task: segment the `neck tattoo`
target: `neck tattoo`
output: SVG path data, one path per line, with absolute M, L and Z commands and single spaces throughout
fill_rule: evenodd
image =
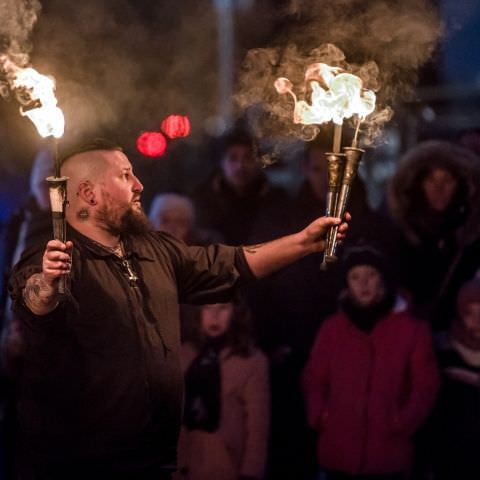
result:
M 87 209 L 85 208 L 81 208 L 77 213 L 77 218 L 80 220 L 85 220 L 89 218 L 89 213 Z

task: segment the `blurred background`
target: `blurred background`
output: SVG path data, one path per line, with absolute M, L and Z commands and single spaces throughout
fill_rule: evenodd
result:
M 215 163 L 215 139 L 243 116 L 233 101 L 243 63 L 248 50 L 277 44 L 310 21 L 301 10 L 301 1 L 265 0 L 229 0 L 158 2 L 143 0 L 68 1 L 64 0 L 43 0 L 28 46 L 31 64 L 41 72 L 56 77 L 59 105 L 66 115 L 66 135 L 60 142 L 61 152 L 72 142 L 85 137 L 109 136 L 124 146 L 146 188 L 144 198 L 146 210 L 155 192 L 166 190 L 187 192 L 208 176 Z M 369 202 L 375 207 L 382 203 L 383 187 L 394 172 L 399 155 L 420 140 L 430 138 L 447 138 L 456 140 L 466 132 L 475 131 L 480 125 L 480 37 L 477 26 L 480 20 L 480 4 L 474 0 L 437 0 L 435 4 L 440 15 L 441 31 L 427 62 L 418 69 L 418 81 L 414 90 L 405 99 L 398 95 L 392 102 L 395 113 L 377 147 L 368 152 L 361 175 L 368 180 Z M 0 101 L 0 226 L 28 195 L 28 177 L 35 152 L 44 145 L 30 122 L 19 114 L 16 100 Z M 192 128 L 189 137 L 169 142 L 166 153 L 160 158 L 146 158 L 135 147 L 137 138 L 143 131 L 159 130 L 161 120 L 170 114 L 188 115 Z M 286 148 L 274 164 L 265 170 L 272 181 L 291 189 L 296 187 L 300 173 L 296 148 Z M 384 2 L 317 1 L 320 19 L 322 9 L 348 9 L 354 22 L 356 16 L 347 4 L 355 4 L 359 10 Z M 329 40 L 332 34 L 318 28 L 318 44 Z M 15 3 L 3 1 L 2 15 L 10 15 L 6 7 Z M 294 138 L 277 138 L 279 142 L 295 145 Z M 348 59 L 352 54 L 344 43 L 343 48 Z
M 30 66 L 56 79 L 58 103 L 65 115 L 66 131 L 58 143 L 60 156 L 76 143 L 103 136 L 123 146 L 145 188 L 142 201 L 156 229 L 167 231 L 187 243 L 253 245 L 299 230 L 325 212 L 327 179 L 325 152 L 331 149 L 332 126 L 322 126 L 316 142 L 306 142 L 312 130 L 292 123 L 293 103 L 290 95 L 278 95 L 273 85 L 276 77 L 289 77 L 299 98 L 310 100 L 304 80 L 305 70 L 313 61 L 345 66 L 361 76 L 365 87 L 377 93 L 377 110 L 362 123 L 361 144 L 366 150 L 349 206 L 353 218 L 346 242 L 375 258 L 359 258 L 357 267 L 373 266 L 384 280 L 376 302 L 357 309 L 358 317 L 374 316 L 371 330 L 380 319 L 375 309 L 386 300 L 400 299 L 413 314 L 430 322 L 439 359 L 450 327 L 462 350 L 469 347 L 473 360 L 450 396 L 448 369 L 459 366 L 448 357 L 442 365 L 447 391 L 439 396 L 448 413 L 438 414 L 441 436 L 431 426 L 417 432 L 412 479 L 480 479 L 477 447 L 480 430 L 480 193 L 480 1 L 471 0 L 178 0 L 174 2 L 143 0 L 0 0 L 0 282 L 0 325 L 2 329 L 0 394 L 0 472 L 12 469 L 16 398 L 15 383 L 22 373 L 23 347 L 20 321 L 12 315 L 5 284 L 25 245 L 42 243 L 51 237 L 51 218 L 44 179 L 52 167 L 53 140 L 40 138 L 33 124 L 22 115 L 1 71 L 7 53 L 23 67 Z M 321 254 L 308 256 L 289 268 L 247 289 L 245 323 L 251 322 L 258 345 L 268 355 L 270 379 L 262 378 L 263 393 L 272 395 L 271 427 L 266 413 L 256 424 L 265 449 L 255 478 L 260 479 L 266 464 L 266 478 L 317 479 L 314 432 L 308 428 L 299 380 L 319 326 L 347 299 L 347 269 L 341 261 L 327 272 L 320 271 Z M 474 305 L 477 324 L 471 333 L 458 326 L 457 294 Z M 138 141 L 148 132 L 163 132 L 161 149 L 149 157 Z M 198 312 L 182 309 L 182 336 L 187 342 L 195 336 L 191 325 Z M 430 369 L 416 387 L 419 391 L 436 382 L 436 373 Z M 370 389 L 349 395 L 361 406 Z M 352 124 L 345 123 L 344 146 L 352 140 Z M 351 371 L 363 362 L 341 365 L 339 376 Z M 406 358 L 401 375 L 422 379 L 411 372 Z M 469 477 L 456 473 L 474 466 L 477 473 Z M 453 476 L 441 463 L 451 458 Z M 351 434 L 350 426 L 338 428 L 339 435 Z M 424 399 L 425 417 L 434 399 Z M 271 438 L 268 455 L 266 451 L 267 429 Z M 388 112 L 380 122 L 377 112 Z M 339 351 L 349 351 L 338 341 Z M 397 338 L 411 338 L 400 331 Z

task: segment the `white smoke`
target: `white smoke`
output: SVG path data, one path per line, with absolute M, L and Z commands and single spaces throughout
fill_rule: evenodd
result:
M 362 126 L 362 137 L 367 144 L 374 142 L 380 134 L 383 126 L 393 115 L 392 106 L 398 101 L 407 98 L 412 92 L 417 80 L 419 68 L 431 58 L 442 32 L 442 26 L 439 14 L 430 0 L 405 0 L 398 2 L 383 0 L 338 0 L 334 1 L 304 0 L 292 0 L 283 11 L 286 26 L 271 47 L 252 49 L 247 52 L 239 78 L 236 99 L 238 105 L 242 110 L 246 110 L 258 136 L 285 134 L 305 138 L 304 128 L 292 126 L 292 101 L 286 97 L 279 97 L 272 85 L 277 77 L 288 77 L 296 86 L 305 83 L 303 76 L 308 65 L 318 62 L 341 67 L 360 77 L 364 82 L 364 86 L 377 93 L 377 109 Z

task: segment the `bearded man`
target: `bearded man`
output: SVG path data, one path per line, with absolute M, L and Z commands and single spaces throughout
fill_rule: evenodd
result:
M 128 159 L 118 146 L 98 143 L 78 149 L 63 161 L 61 173 L 69 178 L 67 219 L 69 240 L 64 244 L 56 239 L 25 253 L 14 271 L 10 285 L 15 309 L 22 320 L 26 346 L 25 361 L 21 377 L 18 410 L 20 428 L 18 457 L 19 479 L 169 479 L 175 468 L 177 438 L 180 426 L 183 384 L 179 362 L 179 303 L 216 303 L 229 301 L 243 282 L 266 275 L 310 253 L 323 250 L 325 233 L 330 226 L 341 224 L 339 219 L 321 218 L 300 232 L 265 244 L 249 247 L 231 247 L 220 245 L 205 247 L 189 247 L 165 233 L 152 231 L 140 203 L 143 186 L 135 175 Z M 58 278 L 68 274 L 68 295 L 58 295 Z M 338 237 L 343 238 L 347 226 L 343 223 Z

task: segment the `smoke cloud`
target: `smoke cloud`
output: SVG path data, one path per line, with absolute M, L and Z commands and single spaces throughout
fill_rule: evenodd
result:
M 325 0 L 291 0 L 282 11 L 286 26 L 269 48 L 252 49 L 247 52 L 239 78 L 236 99 L 239 108 L 247 110 L 247 115 L 258 136 L 292 134 L 308 140 L 316 133 L 311 126 L 306 129 L 292 124 L 293 101 L 286 95 L 280 97 L 272 86 L 277 77 L 288 77 L 300 91 L 300 97 L 308 100 L 308 92 L 304 80 L 305 69 L 310 63 L 320 62 L 341 67 L 363 79 L 365 87 L 377 93 L 377 107 L 375 112 L 368 116 L 362 127 L 361 138 L 369 145 L 377 139 L 385 122 L 389 120 L 393 113 L 391 106 L 411 95 L 417 80 L 419 68 L 431 58 L 442 32 L 442 27 L 439 14 L 430 0 L 405 0 L 401 2 L 388 0 L 337 0 L 333 2 Z
M 206 118 L 216 113 L 216 83 L 217 37 L 215 12 L 211 3 L 198 2 L 191 0 L 179 0 L 173 5 L 169 2 L 135 2 L 127 0 L 70 2 L 63 0 L 45 0 L 42 16 L 33 30 L 41 5 L 35 0 L 0 0 L 3 16 L 9 20 L 2 25 L 0 53 L 8 53 L 21 67 L 30 63 L 40 72 L 54 77 L 57 85 L 56 95 L 66 120 L 66 131 L 62 144 L 65 148 L 69 143 L 91 136 L 111 136 L 130 148 L 141 130 L 159 129 L 161 120 L 169 113 L 189 114 L 194 128 L 193 135 L 200 131 Z
M 25 67 L 29 62 L 29 54 L 32 49 L 31 39 L 31 35 L 41 9 L 40 3 L 36 0 L 0 0 L 0 10 L 2 13 L 2 21 L 0 24 L 0 67 L 3 67 L 5 62 L 13 63 L 20 67 Z M 6 97 L 9 95 L 8 80 L 4 77 L 0 79 L 0 95 Z
M 15 59 L 19 66 L 24 66 L 28 61 L 28 54 L 31 50 L 30 36 L 39 14 L 41 10 L 41 6 L 38 0 L 0 0 L 0 10 L 2 13 L 2 21 L 0 24 L 0 48 L 3 53 L 9 52 Z
M 56 94 L 66 119 L 66 130 L 62 145 L 87 136 L 112 136 L 131 148 L 140 130 L 157 129 L 163 117 L 173 112 L 190 115 L 194 135 L 202 133 L 205 121 L 217 112 L 217 24 L 214 2 L 199 2 L 195 0 L 178 0 L 174 2 L 136 2 L 132 0 L 84 0 L 77 2 L 62 0 L 43 0 L 43 10 L 38 0 L 0 0 L 2 23 L 0 27 L 0 55 L 6 54 L 21 68 L 31 63 L 39 72 L 54 76 L 57 86 Z M 274 137 L 294 131 L 291 100 L 277 94 L 272 84 L 277 77 L 285 76 L 301 87 L 306 66 L 317 61 L 348 67 L 365 81 L 365 86 L 377 92 L 378 110 L 363 127 L 363 134 L 373 138 L 382 122 L 392 114 L 385 108 L 412 91 L 418 70 L 431 56 L 441 32 L 439 16 L 429 0 L 298 0 L 269 2 L 258 0 L 251 10 L 237 13 L 239 41 L 251 47 L 265 44 L 265 37 L 269 38 L 268 48 L 250 49 L 245 57 L 238 78 L 237 103 L 247 114 L 259 135 Z M 309 138 L 316 132 L 296 129 L 295 134 Z M 0 91 L 6 94 L 5 81 L 0 78 Z M 27 120 L 15 119 L 22 129 Z M 32 133 L 28 143 L 36 139 L 38 135 Z M 34 131 L 30 125 L 21 132 Z

